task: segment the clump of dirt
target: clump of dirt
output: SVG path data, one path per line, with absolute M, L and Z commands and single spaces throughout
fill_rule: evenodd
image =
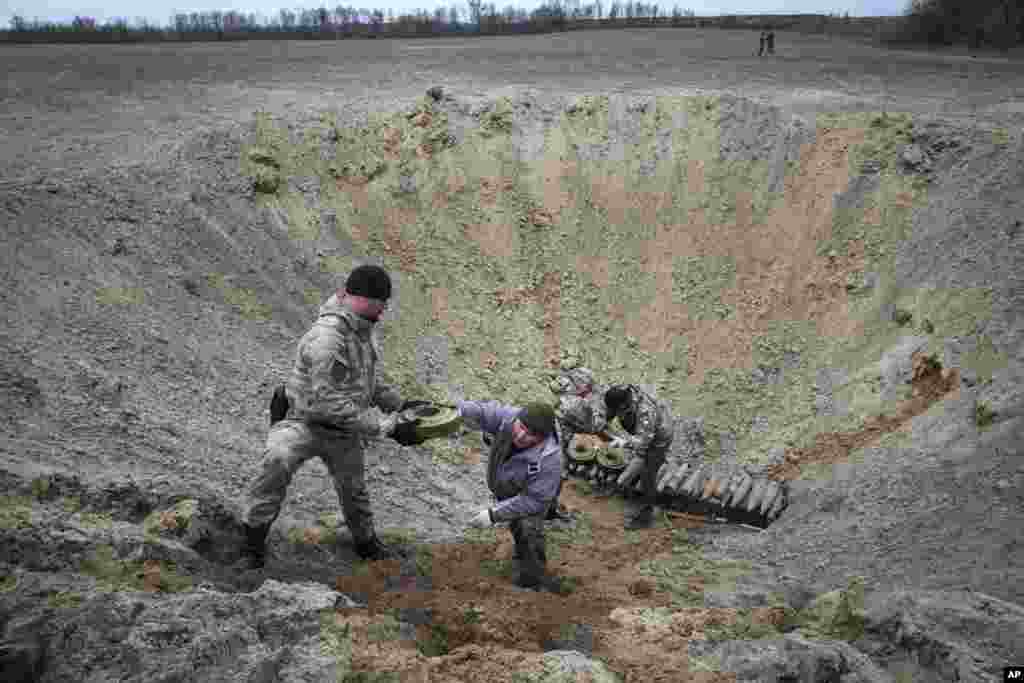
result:
M 815 464 L 827 464 L 844 462 L 854 450 L 873 445 L 885 435 L 901 429 L 913 418 L 925 412 L 938 401 L 956 397 L 960 383 L 959 371 L 955 369 L 943 369 L 941 363 L 932 356 L 919 352 L 913 354 L 912 396 L 900 404 L 894 414 L 873 416 L 866 419 L 861 428 L 853 432 L 838 433 L 834 432 L 817 434 L 813 445 L 807 448 L 787 449 L 783 462 L 770 465 L 767 471 L 770 478 L 781 481 L 799 479 L 802 467 Z

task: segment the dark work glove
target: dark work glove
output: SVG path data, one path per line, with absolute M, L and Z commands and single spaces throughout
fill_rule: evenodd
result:
M 407 422 L 398 423 L 390 435 L 393 440 L 404 446 L 416 445 L 422 443 L 426 440 L 419 437 L 416 433 L 416 427 L 420 422 L 419 417 L 415 419 Z
M 270 425 L 272 426 L 283 419 L 287 413 L 289 406 L 289 402 L 285 392 L 285 385 L 279 385 L 274 392 L 270 404 Z
M 426 406 L 431 405 L 431 401 L 419 400 L 406 400 L 401 405 L 398 410 L 399 412 L 404 411 L 411 408 L 416 408 L 422 406 Z

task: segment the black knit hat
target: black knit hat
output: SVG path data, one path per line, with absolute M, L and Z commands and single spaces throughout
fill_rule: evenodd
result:
M 626 385 L 612 385 L 606 392 L 604 396 L 604 402 L 609 415 L 615 414 L 628 402 L 630 395 L 629 387 Z
M 350 274 L 345 285 L 345 291 L 353 295 L 385 300 L 391 298 L 391 281 L 389 276 L 383 268 L 375 265 L 363 265 L 354 269 Z
M 552 433 L 555 427 L 555 412 L 552 406 L 544 403 L 529 403 L 520 412 L 518 418 L 532 433 L 546 436 Z

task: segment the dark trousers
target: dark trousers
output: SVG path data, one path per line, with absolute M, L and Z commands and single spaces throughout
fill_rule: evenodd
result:
M 515 520 L 510 523 L 510 529 L 515 543 L 516 555 L 519 561 L 519 582 L 525 584 L 536 584 L 542 580 L 546 572 L 546 555 L 544 529 L 545 511 L 539 514 Z

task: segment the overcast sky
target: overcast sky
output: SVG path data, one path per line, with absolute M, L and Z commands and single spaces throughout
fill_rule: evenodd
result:
M 299 2 L 283 4 L 278 0 L 151 0 L 144 2 L 133 0 L 113 0 L 103 3 L 92 0 L 82 0 L 81 5 L 72 0 L 0 0 L 0 27 L 9 29 L 11 16 L 19 15 L 31 20 L 36 19 L 67 23 L 77 15 L 94 17 L 98 23 L 122 17 L 132 22 L 139 17 L 162 26 L 167 25 L 175 12 L 234 10 L 248 14 L 252 12 L 263 18 L 276 17 L 279 9 L 310 9 L 322 6 L 330 8 L 340 5 L 371 9 L 392 9 L 396 14 L 422 9 L 432 12 L 435 8 L 455 6 L 465 13 L 466 0 L 395 0 L 342 2 L 338 0 Z M 749 14 L 772 13 L 783 14 L 849 12 L 851 16 L 900 15 L 907 3 L 903 0 L 678 0 L 656 0 L 662 11 L 668 14 L 677 3 L 681 9 L 691 9 L 699 15 Z M 493 0 L 499 11 L 509 4 L 529 12 L 542 4 L 542 0 L 529 0 L 518 2 L 507 0 Z M 602 0 L 605 14 L 612 0 Z M 581 0 L 581 5 L 586 5 L 593 0 Z M 655 0 L 644 0 L 648 4 Z

